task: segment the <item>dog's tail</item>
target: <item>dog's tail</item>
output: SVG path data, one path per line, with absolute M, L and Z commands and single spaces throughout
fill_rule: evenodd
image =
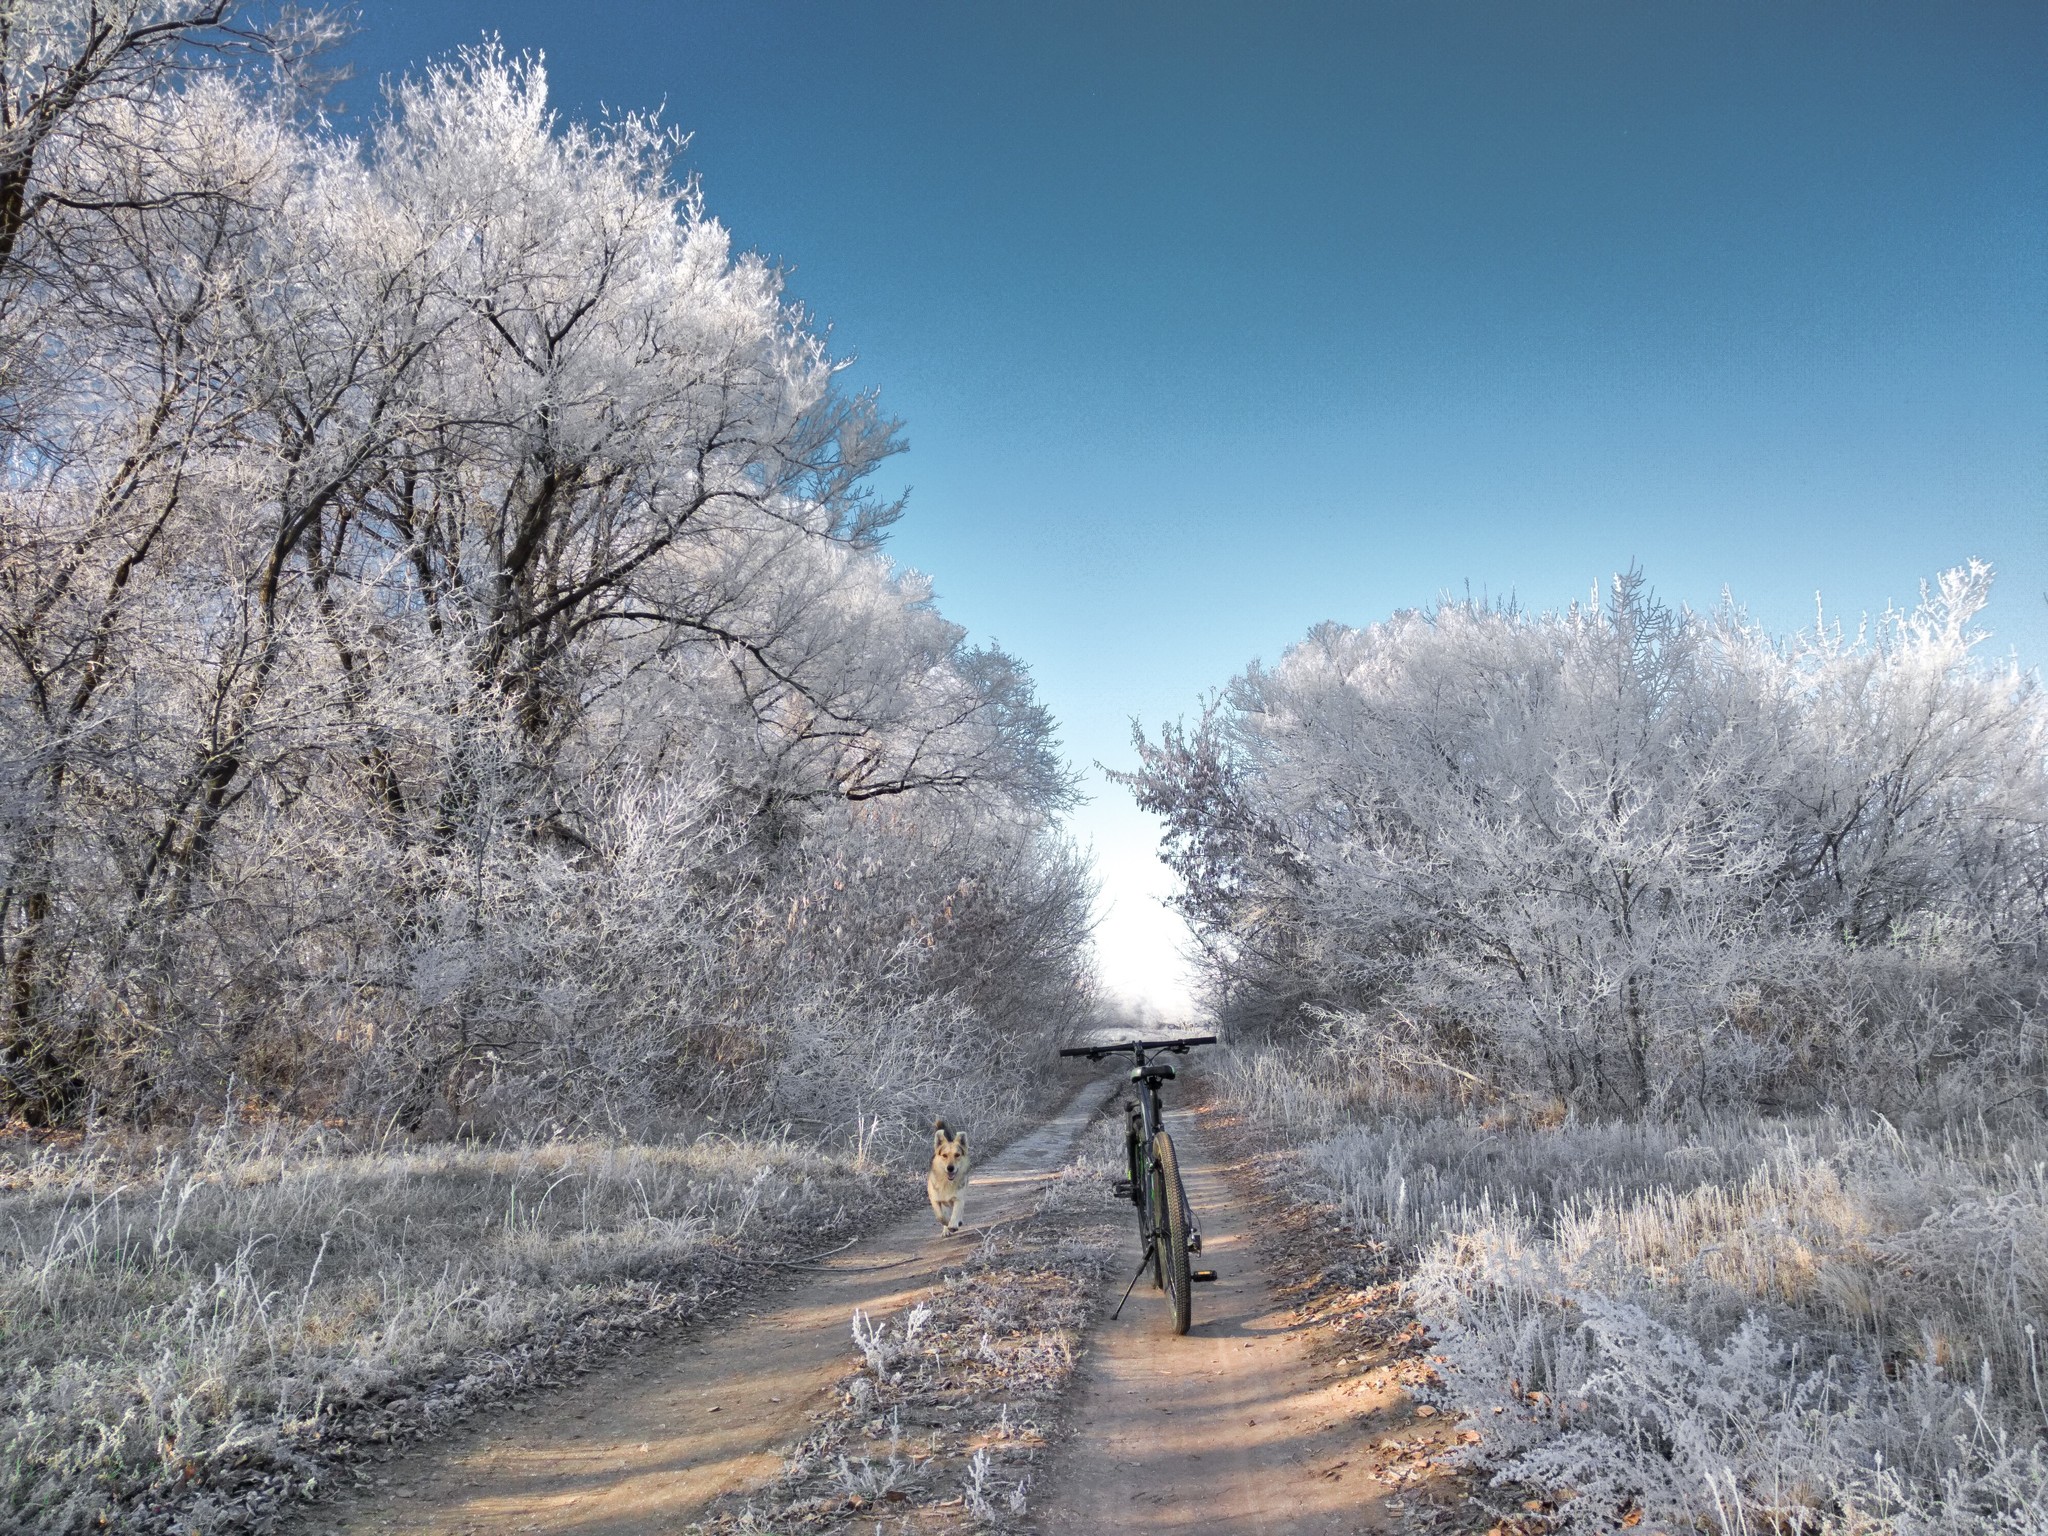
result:
M 933 1125 L 933 1129 L 936 1134 L 943 1135 L 948 1135 L 950 1134 L 947 1124 L 942 1118 L 934 1119 Z

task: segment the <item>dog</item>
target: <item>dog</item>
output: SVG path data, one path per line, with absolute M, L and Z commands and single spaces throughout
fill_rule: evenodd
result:
M 927 1181 L 928 1198 L 943 1232 L 957 1232 L 964 1218 L 964 1195 L 970 1168 L 966 1133 L 951 1134 L 944 1119 L 934 1121 L 933 1151 Z

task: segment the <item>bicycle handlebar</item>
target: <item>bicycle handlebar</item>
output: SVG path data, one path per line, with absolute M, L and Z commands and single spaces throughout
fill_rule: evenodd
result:
M 1063 1057 L 1084 1057 L 1098 1061 L 1108 1054 L 1128 1051 L 1135 1055 L 1148 1051 L 1161 1050 L 1184 1053 L 1193 1046 L 1217 1043 L 1218 1036 L 1210 1035 L 1162 1040 L 1148 1040 L 1126 1041 L 1102 1045 L 1061 1048 L 1058 1054 Z

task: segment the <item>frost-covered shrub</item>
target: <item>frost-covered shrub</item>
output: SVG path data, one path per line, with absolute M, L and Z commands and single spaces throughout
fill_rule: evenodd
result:
M 1729 609 L 1709 615 L 1662 608 L 1631 573 L 1605 608 L 1538 615 L 1465 603 L 1406 613 L 1363 629 L 1321 625 L 1271 669 L 1253 666 L 1194 725 L 1139 739 L 1138 800 L 1161 816 L 1219 1009 L 1242 1028 L 1320 1043 L 1354 1075 L 1495 1101 L 1541 1097 L 1595 1112 L 1839 1101 L 1936 1112 L 2040 1092 L 2048 903 L 2048 705 L 2032 676 L 1975 658 L 1990 572 L 1978 563 L 1947 573 L 1913 613 L 1892 613 L 1854 642 L 1831 630 L 1778 640 Z

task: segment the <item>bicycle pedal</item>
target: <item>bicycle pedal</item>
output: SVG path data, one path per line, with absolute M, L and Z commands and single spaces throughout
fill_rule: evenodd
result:
M 1133 1182 L 1127 1178 L 1118 1178 L 1113 1181 L 1113 1194 L 1119 1199 L 1128 1199 L 1132 1197 L 1133 1191 Z
M 1218 1279 L 1215 1270 L 1195 1270 L 1190 1273 L 1190 1281 L 1194 1283 L 1213 1283 Z

